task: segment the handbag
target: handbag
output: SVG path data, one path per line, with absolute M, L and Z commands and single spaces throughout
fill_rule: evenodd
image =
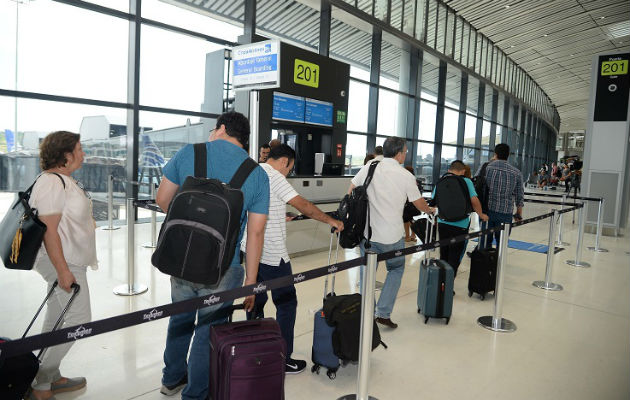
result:
M 23 192 L 19 192 L 17 200 L 8 211 L 0 224 L 0 256 L 6 268 L 11 269 L 28 270 L 32 269 L 43 240 L 47 227 L 39 218 L 37 210 L 30 207 L 29 202 L 30 196 L 38 176 L 30 187 Z M 65 183 L 59 174 L 55 173 L 62 182 L 65 190 Z

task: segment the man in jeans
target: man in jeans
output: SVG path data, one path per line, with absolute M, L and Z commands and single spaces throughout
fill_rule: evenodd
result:
M 231 306 L 232 302 L 227 302 L 170 317 L 164 355 L 165 366 L 163 370 L 161 393 L 167 395 L 173 395 L 183 388 L 182 399 L 207 399 L 208 393 L 210 354 L 209 335 L 210 325 L 225 322 L 226 318 L 215 318 L 214 314 L 219 308 Z M 173 303 L 239 287 L 243 284 L 244 274 L 246 286 L 255 283 L 262 249 L 264 229 L 269 207 L 269 182 L 266 172 L 260 167 L 256 167 L 247 178 L 241 188 L 244 198 L 238 244 L 247 225 L 248 235 L 246 250 L 248 255 L 245 272 L 240 263 L 238 247 L 232 257 L 231 266 L 222 278 L 218 285 L 213 286 L 194 283 L 171 276 L 171 294 Z M 211 133 L 207 147 L 207 169 L 209 178 L 214 178 L 226 183 L 230 181 L 241 164 L 248 156 L 246 150 L 250 133 L 249 121 L 241 113 L 229 112 L 221 115 L 217 120 L 216 127 Z M 194 154 L 193 145 L 189 144 L 177 152 L 162 170 L 164 174 L 158 190 L 156 202 L 166 212 L 172 199 L 188 175 L 194 175 Z M 254 295 L 246 297 L 244 304 L 247 311 L 253 309 Z M 190 346 L 190 355 L 187 359 Z
M 370 250 L 379 253 L 405 248 L 403 220 L 402 216 L 405 203 L 407 199 L 420 210 L 429 213 L 433 213 L 434 209 L 430 207 L 422 197 L 417 187 L 415 177 L 411 174 L 401 165 L 405 160 L 407 148 L 405 139 L 397 137 L 388 137 L 383 144 L 383 153 L 384 159 L 376 166 L 372 180 L 368 187 L 367 192 L 369 199 L 370 222 L 363 236 L 368 237 L 368 228 L 372 227 L 371 246 Z M 404 271 L 405 257 L 401 256 L 386 261 L 387 273 L 386 279 L 376 306 L 376 322 L 394 329 L 398 326 L 391 319 L 391 315 Z M 351 181 L 349 193 L 357 186 L 363 185 L 368 173 L 371 163 L 367 163 Z M 362 257 L 365 255 L 365 239 L 360 244 Z
M 331 217 L 307 200 L 298 194 L 285 178 L 292 169 L 295 161 L 295 151 L 287 145 L 281 144 L 272 148 L 266 163 L 261 165 L 269 177 L 270 193 L 269 218 L 265 230 L 263 250 L 258 271 L 258 282 L 265 281 L 293 274 L 286 244 L 286 203 L 288 203 L 306 216 L 329 225 L 339 231 L 343 230 L 343 223 Z M 302 372 L 308 364 L 304 361 L 291 358 L 293 352 L 294 332 L 297 304 L 296 291 L 294 285 L 271 290 L 272 299 L 276 307 L 276 319 L 280 326 L 282 335 L 287 345 L 286 362 L 285 370 L 287 374 L 296 374 Z M 264 318 L 264 307 L 268 299 L 267 292 L 256 295 L 254 310 L 248 314 L 248 318 Z
M 487 227 L 491 228 L 499 226 L 503 223 L 507 224 L 512 222 L 513 218 L 517 221 L 521 219 L 524 202 L 524 196 L 523 181 L 521 173 L 517 168 L 511 165 L 507 161 L 511 150 L 507 144 L 502 143 L 495 147 L 493 161 L 489 162 L 486 168 L 485 173 L 486 184 L 488 188 L 488 220 Z M 493 235 L 491 234 L 481 238 L 481 248 L 488 248 L 492 247 Z M 494 234 L 498 246 L 501 232 L 499 231 Z M 513 215 L 513 208 L 515 204 L 517 208 L 516 214 Z M 482 223 L 482 229 L 486 229 L 483 225 L 487 225 Z

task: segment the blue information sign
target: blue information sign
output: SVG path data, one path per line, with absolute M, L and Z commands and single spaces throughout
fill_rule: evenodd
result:
M 295 96 L 290 95 L 278 92 L 274 92 L 273 97 L 273 102 L 272 115 L 273 119 L 304 123 L 305 109 L 305 101 L 303 97 Z
M 305 117 L 304 122 L 310 124 L 328 126 L 333 127 L 333 104 L 329 102 L 326 102 L 307 98 L 305 102 Z

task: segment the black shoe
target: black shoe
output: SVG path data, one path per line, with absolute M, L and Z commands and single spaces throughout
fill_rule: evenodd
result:
M 307 364 L 307 362 L 302 360 L 295 360 L 291 358 L 287 358 L 285 368 L 285 373 L 288 374 L 296 374 L 300 373 L 306 368 Z
M 187 384 L 187 374 L 185 374 L 183 378 L 178 382 L 174 384 L 169 386 L 163 384 L 160 390 L 160 393 L 167 396 L 172 396 L 174 395 L 184 388 Z
M 399 326 L 395 323 L 389 318 L 385 318 L 377 317 L 376 320 L 377 323 L 384 325 L 390 328 L 394 329 L 398 327 Z

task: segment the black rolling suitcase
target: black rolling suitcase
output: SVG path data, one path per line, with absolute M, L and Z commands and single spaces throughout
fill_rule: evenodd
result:
M 486 249 L 476 249 L 470 254 L 471 264 L 468 285 L 468 294 L 470 298 L 473 293 L 477 293 L 481 296 L 481 300 L 484 300 L 487 292 L 494 292 L 496 283 L 496 275 L 498 255 L 497 249 L 491 248 Z
M 5 400 L 19 400 L 24 397 L 37 373 L 45 349 L 41 349 L 36 357 L 32 352 L 18 355 L 4 359 L 0 359 L 0 399 Z M 56 330 L 60 324 L 63 317 L 74 300 L 80 289 L 79 284 L 72 284 L 73 293 L 53 327 L 52 331 Z M 42 303 L 22 336 L 25 337 L 43 308 L 43 307 L 54 291 L 58 283 L 55 281 L 51 289 Z M 9 340 L 0 339 L 0 342 L 5 342 Z

